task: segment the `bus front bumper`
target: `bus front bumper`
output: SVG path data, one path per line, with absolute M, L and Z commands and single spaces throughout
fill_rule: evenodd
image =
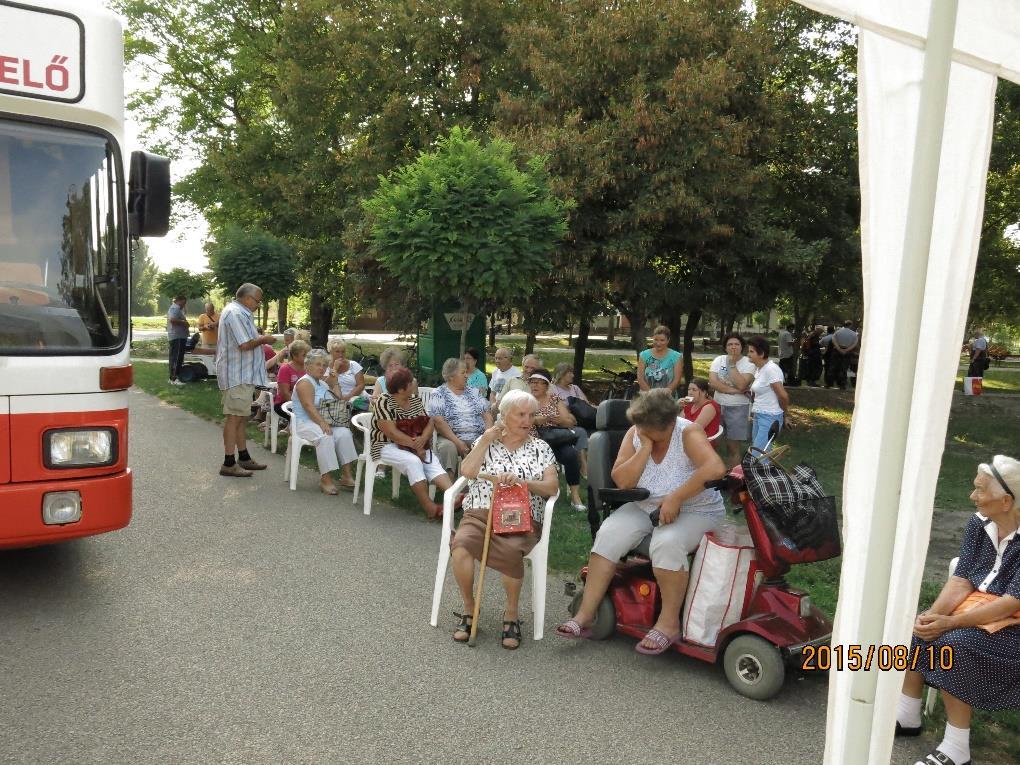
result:
M 7 484 L 0 484 L 0 549 L 37 546 L 111 531 L 125 527 L 131 519 L 132 495 L 132 471 L 128 469 L 112 475 L 83 479 Z M 81 515 L 79 520 L 61 525 L 47 525 L 42 518 L 45 495 L 56 492 L 77 492 L 80 497 Z

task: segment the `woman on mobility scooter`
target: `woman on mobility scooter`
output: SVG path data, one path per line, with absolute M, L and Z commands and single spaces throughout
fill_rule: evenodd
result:
M 719 491 L 705 489 L 705 483 L 724 477 L 725 467 L 700 426 L 676 415 L 676 404 L 668 390 L 657 389 L 641 394 L 626 413 L 632 426 L 624 438 L 611 475 L 618 489 L 643 488 L 651 493 L 647 500 L 624 504 L 602 523 L 593 545 L 582 602 L 574 618 L 558 626 L 555 632 L 568 639 L 590 638 L 591 626 L 621 557 L 651 534 L 650 555 L 654 574 L 660 588 L 662 607 L 657 622 L 635 649 L 649 655 L 661 654 L 681 638 L 680 614 L 688 582 L 688 554 L 697 548 L 704 534 L 717 526 L 724 516 L 724 503 Z M 655 526 L 651 515 L 659 509 L 659 526 Z

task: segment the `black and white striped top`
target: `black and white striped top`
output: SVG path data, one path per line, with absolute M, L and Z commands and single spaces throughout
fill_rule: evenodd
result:
M 388 420 L 392 421 L 428 415 L 420 398 L 417 394 L 410 396 L 406 407 L 399 406 L 395 398 L 390 393 L 384 393 L 372 405 L 373 416 L 371 434 L 371 456 L 373 460 L 379 460 L 382 447 L 386 444 L 391 442 L 379 426 L 379 420 Z

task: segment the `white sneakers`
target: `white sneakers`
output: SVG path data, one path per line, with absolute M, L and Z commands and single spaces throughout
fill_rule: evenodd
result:
M 184 386 L 187 384 L 179 380 L 170 379 L 168 384 L 180 386 Z

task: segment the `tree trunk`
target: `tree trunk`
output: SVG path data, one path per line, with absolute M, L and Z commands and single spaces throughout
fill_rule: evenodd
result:
M 571 322 L 568 327 L 568 344 L 573 342 L 573 323 Z
M 632 346 L 637 354 L 646 349 L 646 338 L 644 328 L 644 324 L 645 316 L 634 312 L 628 312 L 626 315 L 630 325 L 630 337 Z
M 496 327 L 498 319 L 498 314 L 494 310 L 489 317 L 489 323 L 488 346 L 491 347 L 495 347 L 496 343 Z
M 527 327 L 526 332 L 526 339 L 524 353 L 526 355 L 533 354 L 534 350 L 537 332 L 532 327 Z
M 735 319 L 736 319 L 735 315 L 730 314 L 723 317 L 723 336 L 732 333 L 734 329 Z
M 288 297 L 279 298 L 277 309 L 278 330 L 282 333 L 288 326 Z
M 332 322 L 333 308 L 323 301 L 322 296 L 316 290 L 312 290 L 310 296 L 311 344 L 315 347 L 325 347 L 328 342 L 328 337 Z
M 685 380 L 688 385 L 694 376 L 693 363 L 693 336 L 699 324 L 703 311 L 699 308 L 694 308 L 689 312 L 686 325 L 684 332 L 683 355 L 683 365 Z
M 574 384 L 581 385 L 586 350 L 591 326 L 590 319 L 585 316 L 580 321 L 574 351 L 573 370 L 574 368 Z
M 681 335 L 683 327 L 682 322 L 682 315 L 678 313 L 672 314 L 663 321 L 670 331 L 670 337 L 669 346 L 676 350 L 682 350 L 681 339 Z
M 607 333 L 607 343 L 612 343 L 615 339 L 618 318 L 615 312 L 612 312 L 609 317 L 609 323 Z

